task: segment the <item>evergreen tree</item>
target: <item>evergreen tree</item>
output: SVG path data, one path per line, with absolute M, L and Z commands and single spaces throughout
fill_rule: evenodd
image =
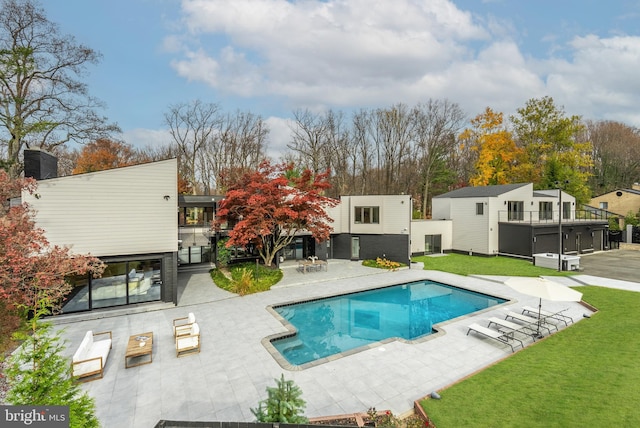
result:
M 257 409 L 251 409 L 252 413 L 256 416 L 258 422 L 277 422 L 293 424 L 304 424 L 308 422 L 307 418 L 303 416 L 303 410 L 306 404 L 302 397 L 302 390 L 291 380 L 285 380 L 282 374 L 280 380 L 276 379 L 277 387 L 267 387 L 268 398 L 260 402 Z
M 51 325 L 40 321 L 41 316 L 48 313 L 46 300 L 40 300 L 40 307 L 33 316 L 30 322 L 31 329 L 30 334 L 23 333 L 18 335 L 18 339 L 24 342 L 11 357 L 6 371 L 9 387 L 7 395 L 7 402 L 14 405 L 26 405 L 39 406 L 44 405 L 69 406 L 70 428 L 92 428 L 101 426 L 95 415 L 95 401 L 86 394 L 74 380 L 71 375 L 71 368 L 68 360 L 62 357 L 63 346 L 60 332 L 53 334 Z

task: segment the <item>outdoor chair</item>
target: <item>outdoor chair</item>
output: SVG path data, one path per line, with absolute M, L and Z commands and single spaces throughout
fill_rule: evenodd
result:
M 189 333 L 180 335 L 176 337 L 175 341 L 176 349 L 176 356 L 180 357 L 193 354 L 200 352 L 200 330 L 198 324 L 194 322 L 194 323 L 190 325 Z
M 557 326 L 547 323 L 543 319 L 539 319 L 528 316 L 508 310 L 507 309 L 505 319 L 511 318 L 531 327 L 536 328 L 538 333 L 540 328 L 546 329 L 550 335 L 551 331 L 550 327 L 553 326 L 557 331 Z
M 196 322 L 195 315 L 190 312 L 187 317 L 183 317 L 179 318 L 173 320 L 173 329 L 174 337 L 190 334 L 191 326 Z
M 509 330 L 504 333 L 517 332 L 529 336 L 535 341 L 537 334 L 537 330 L 533 326 L 520 324 L 505 320 L 495 317 L 490 317 L 488 320 L 488 326 L 491 327 L 492 323 L 496 325 L 498 330 L 502 331 L 504 329 Z
M 522 314 L 528 314 L 529 316 L 538 317 L 538 314 L 540 314 L 540 318 L 550 318 L 558 320 L 564 322 L 568 327 L 568 322 L 573 323 L 573 318 L 562 313 L 568 310 L 566 308 L 560 311 L 552 312 L 528 306 L 524 306 L 522 309 Z
M 513 353 L 515 351 L 514 344 L 510 343 L 510 341 L 514 341 L 518 342 L 523 349 L 523 342 L 520 340 L 513 337 L 513 335 L 505 333 L 485 327 L 479 325 L 475 323 L 468 326 L 467 336 L 472 331 L 473 331 L 484 336 L 498 341 L 511 347 Z

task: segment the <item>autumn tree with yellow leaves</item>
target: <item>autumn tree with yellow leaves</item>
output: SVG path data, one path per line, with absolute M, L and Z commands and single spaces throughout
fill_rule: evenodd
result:
M 484 112 L 471 120 L 472 128 L 464 131 L 460 137 L 461 142 L 467 144 L 471 150 L 477 152 L 477 160 L 475 164 L 475 173 L 469 181 L 472 186 L 480 186 L 506 184 L 514 182 L 519 166 L 518 161 L 524 151 L 517 147 L 511 134 L 505 127 L 503 123 L 503 113 L 495 112 L 488 106 Z

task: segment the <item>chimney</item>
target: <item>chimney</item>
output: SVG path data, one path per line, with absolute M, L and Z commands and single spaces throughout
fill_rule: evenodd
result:
M 40 149 L 24 149 L 24 173 L 25 177 L 31 177 L 37 180 L 43 180 L 57 177 L 57 158 L 53 155 Z

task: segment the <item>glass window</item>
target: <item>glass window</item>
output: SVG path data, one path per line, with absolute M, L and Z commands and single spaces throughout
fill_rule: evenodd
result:
M 563 214 L 562 218 L 566 220 L 571 218 L 571 202 L 563 202 L 563 206 L 562 208 Z
M 209 224 L 214 218 L 213 207 L 185 207 L 179 209 L 179 226 L 204 226 Z
M 524 201 L 508 201 L 508 216 L 509 220 L 524 220 Z
M 90 309 L 89 292 L 89 278 L 86 274 L 81 276 L 75 276 L 67 278 L 67 280 L 73 287 L 72 291 L 66 296 L 62 306 L 62 313 L 68 313 L 87 310 Z
M 483 203 L 476 203 L 476 215 L 483 215 Z
M 101 278 L 91 278 L 91 294 L 92 308 L 99 308 L 112 306 L 123 305 L 127 303 L 127 262 L 121 262 L 117 263 L 109 263 L 106 268 Z
M 602 209 L 603 209 L 607 210 L 608 208 L 608 202 L 600 202 L 599 204 L 599 208 Z
M 539 202 L 539 219 L 542 220 L 552 220 L 553 218 L 553 202 Z
M 128 262 L 128 285 L 129 303 L 137 303 L 158 300 L 160 299 L 160 290 L 162 282 L 161 273 L 161 259 L 148 259 L 150 260 L 132 261 Z
M 355 207 L 354 220 L 356 224 L 379 224 L 379 207 Z

